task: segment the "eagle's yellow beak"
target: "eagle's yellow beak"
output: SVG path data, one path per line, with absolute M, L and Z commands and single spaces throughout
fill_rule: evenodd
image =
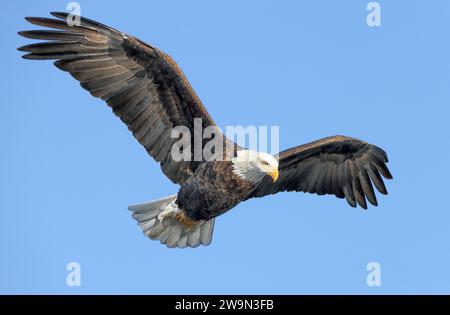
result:
M 273 182 L 276 182 L 279 176 L 279 172 L 278 169 L 276 169 L 273 171 L 268 173 L 268 175 L 270 175 L 273 180 Z

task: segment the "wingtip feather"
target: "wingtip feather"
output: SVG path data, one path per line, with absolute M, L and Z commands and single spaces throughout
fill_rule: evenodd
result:
M 50 14 L 55 17 L 64 19 L 65 18 L 70 14 L 67 12 L 55 11 L 51 11 Z

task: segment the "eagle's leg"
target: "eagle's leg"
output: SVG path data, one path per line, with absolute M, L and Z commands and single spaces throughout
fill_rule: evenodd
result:
M 180 211 L 176 214 L 176 218 L 178 222 L 179 222 L 189 229 L 195 226 L 195 225 L 199 222 L 188 217 L 184 211 Z

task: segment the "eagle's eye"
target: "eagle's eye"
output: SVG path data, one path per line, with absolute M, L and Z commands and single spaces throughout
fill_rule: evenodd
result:
M 266 161 L 262 160 L 260 160 L 261 164 L 265 166 L 268 166 L 270 164 Z

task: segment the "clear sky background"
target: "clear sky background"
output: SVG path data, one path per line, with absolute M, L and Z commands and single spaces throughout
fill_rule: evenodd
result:
M 371 28 L 366 25 L 366 1 L 177 1 L 80 1 L 82 14 L 136 36 L 164 50 L 178 62 L 218 125 L 280 125 L 280 149 L 336 134 L 354 136 L 384 148 L 388 153 L 394 180 L 387 182 L 388 196 L 379 196 L 379 208 L 354 209 L 335 197 L 285 193 L 244 203 L 217 219 L 212 246 L 183 250 L 171 250 L 144 237 L 127 210 L 128 205 L 175 194 L 178 188 L 163 176 L 159 168 L 103 102 L 90 96 L 73 78 L 53 67 L 52 63 L 22 60 L 16 48 L 31 42 L 18 36 L 16 31 L 36 28 L 24 20 L 24 16 L 48 16 L 49 11 L 64 11 L 69 1 L 1 1 L 1 30 L 0 183 L 0 293 L 164 293 L 168 294 L 233 293 L 355 293 L 370 294 L 393 293 L 450 293 L 449 137 L 450 133 L 450 1 L 381 1 L 381 27 Z M 368 287 L 366 265 L 373 261 L 381 263 L 381 287 Z M 81 265 L 81 287 L 68 287 L 66 265 L 73 260 Z

